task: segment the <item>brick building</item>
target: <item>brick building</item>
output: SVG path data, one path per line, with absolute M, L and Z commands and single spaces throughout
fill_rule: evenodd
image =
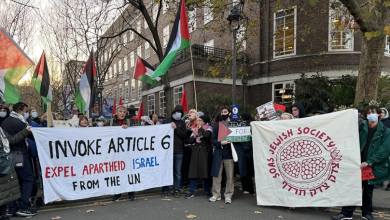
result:
M 245 102 L 255 107 L 272 100 L 278 103 L 288 104 L 293 102 L 293 93 L 296 92 L 293 81 L 305 72 L 308 76 L 319 73 L 334 79 L 347 74 L 357 74 L 359 64 L 362 36 L 361 32 L 355 34 L 350 19 L 344 6 L 338 2 L 319 0 L 316 6 L 312 6 L 306 1 L 282 1 L 282 6 L 264 1 L 257 3 L 246 4 L 241 10 L 245 12 L 251 20 L 255 20 L 259 23 L 250 29 L 241 28 L 238 38 L 240 46 L 237 62 L 241 69 L 237 76 L 236 96 L 241 98 L 245 89 Z M 194 80 L 197 94 L 203 91 L 212 94 L 218 93 L 231 97 L 232 93 L 232 80 L 228 77 L 231 71 L 231 63 L 223 64 L 219 76 L 212 77 L 208 71 L 210 67 L 230 55 L 233 41 L 232 35 L 228 30 L 224 32 L 216 32 L 211 28 L 220 24 L 216 18 L 221 16 L 213 13 L 211 8 L 204 7 L 188 12 L 191 37 L 193 61 L 193 70 L 191 61 L 189 48 L 178 53 L 173 64 L 168 72 L 172 89 L 173 105 L 179 104 L 184 88 L 186 88 L 189 105 L 194 107 Z M 144 104 L 144 114 L 148 115 L 155 113 L 161 116 L 166 116 L 163 86 L 160 81 L 155 87 L 132 79 L 137 54 L 151 64 L 157 66 L 159 61 L 148 43 L 135 35 L 132 31 L 128 31 L 117 40 L 117 45 L 122 45 L 120 51 L 111 64 L 104 85 L 103 97 L 123 97 L 125 106 L 135 105 L 137 108 L 142 100 Z M 168 12 L 165 3 L 158 24 L 158 30 L 164 49 L 168 42 L 175 15 Z M 146 38 L 152 36 L 142 15 L 133 17 L 131 25 L 139 32 L 144 32 Z M 383 73 L 388 74 L 389 70 L 390 42 L 386 39 Z M 155 3 L 151 2 L 147 8 L 154 20 L 157 9 Z M 111 28 L 124 28 L 122 18 L 118 18 Z M 247 83 L 244 89 L 241 78 L 245 74 Z M 168 6 L 175 11 L 177 7 L 171 1 Z M 233 0 L 229 7 L 237 2 Z M 104 53 L 103 60 L 108 59 Z M 226 12 L 222 17 L 227 18 Z

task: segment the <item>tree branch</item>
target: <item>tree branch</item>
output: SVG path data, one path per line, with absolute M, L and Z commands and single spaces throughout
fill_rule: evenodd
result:
M 363 20 L 362 10 L 357 1 L 355 0 L 340 0 L 349 11 L 354 18 L 355 20 L 355 22 L 357 22 L 363 34 L 368 31 L 368 26 L 364 19 Z

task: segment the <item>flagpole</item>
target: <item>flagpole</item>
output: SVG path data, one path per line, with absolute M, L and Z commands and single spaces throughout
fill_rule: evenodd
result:
M 192 66 L 193 78 L 194 87 L 195 103 L 195 108 L 197 112 L 197 97 L 196 90 L 195 81 L 194 66 L 192 54 L 192 46 L 190 46 L 190 53 Z

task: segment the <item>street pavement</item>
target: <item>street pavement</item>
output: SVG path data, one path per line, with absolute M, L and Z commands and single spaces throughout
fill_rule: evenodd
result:
M 169 197 L 169 199 L 164 199 L 160 197 L 161 190 L 158 188 L 136 193 L 137 200 L 133 201 L 127 200 L 127 194 L 122 194 L 122 200 L 115 202 L 111 201 L 112 196 L 107 196 L 75 201 L 65 201 L 48 204 L 43 206 L 38 209 L 38 214 L 32 219 L 43 219 L 47 220 L 56 219 L 64 220 L 68 219 L 103 220 L 115 220 L 136 218 L 141 219 L 170 219 L 174 220 L 185 219 L 196 216 L 194 219 L 255 219 L 278 220 L 282 219 L 317 220 L 329 220 L 331 215 L 335 215 L 340 212 L 340 207 L 334 207 L 332 213 L 324 212 L 323 209 L 315 210 L 308 208 L 297 208 L 294 210 L 290 210 L 286 207 L 265 207 L 256 205 L 256 196 L 244 194 L 240 190 L 236 190 L 231 204 L 225 204 L 223 200 L 212 203 L 205 198 L 202 189 L 197 190 L 194 198 L 185 199 L 186 188 L 180 198 Z M 390 219 L 390 192 L 383 189 L 374 190 L 374 206 L 376 207 L 373 214 L 376 219 Z M 355 219 L 361 219 L 361 213 L 359 207 L 355 213 Z M 241 187 L 236 182 L 236 188 Z M 13 218 L 16 220 L 20 218 Z

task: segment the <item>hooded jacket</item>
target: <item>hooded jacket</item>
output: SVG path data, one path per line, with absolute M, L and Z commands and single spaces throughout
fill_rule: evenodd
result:
M 9 117 L 10 113 L 10 111 L 8 107 L 3 107 L 5 106 L 1 107 L 0 108 L 1 109 L 5 109 L 6 111 L 6 116 L 3 118 L 0 117 L 0 127 L 2 125 L 3 121 Z
M 380 108 L 381 110 L 385 110 L 386 114 L 384 118 L 384 119 L 381 120 L 381 121 L 384 125 L 385 126 L 388 128 L 390 128 L 390 120 L 388 120 L 389 114 L 387 109 L 385 108 Z
M 177 105 L 171 114 L 171 117 L 167 118 L 163 121 L 163 124 L 169 124 L 173 122 L 176 124 L 176 129 L 174 129 L 174 153 L 177 154 L 183 154 L 184 140 L 186 137 L 187 132 L 185 123 L 182 119 L 178 120 L 175 120 L 172 116 L 176 111 L 180 111 L 182 113 L 182 117 L 184 112 L 183 109 L 184 108 L 180 105 Z
M 302 104 L 298 102 L 296 103 L 294 103 L 291 108 L 293 107 L 297 107 L 299 110 L 299 118 L 303 118 L 307 117 L 307 113 L 306 115 L 305 110 Z

